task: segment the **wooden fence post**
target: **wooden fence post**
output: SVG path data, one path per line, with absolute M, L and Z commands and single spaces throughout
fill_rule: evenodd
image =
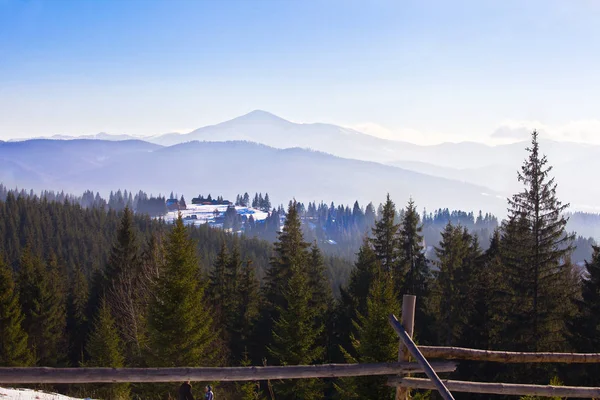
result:
M 412 295 L 403 295 L 402 308 L 401 323 L 412 340 L 414 332 L 414 322 L 416 303 L 416 296 Z M 410 357 L 410 353 L 400 338 L 399 342 L 398 361 L 408 361 Z M 402 386 L 398 386 L 396 392 L 396 400 L 409 400 L 410 389 Z

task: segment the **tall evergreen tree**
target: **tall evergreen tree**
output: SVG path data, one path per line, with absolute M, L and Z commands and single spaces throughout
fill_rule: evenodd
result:
M 119 368 L 125 366 L 125 358 L 123 354 L 124 349 L 117 328 L 116 323 L 111 314 L 111 310 L 106 301 L 102 298 L 100 305 L 87 345 L 87 351 L 89 355 L 89 360 L 84 365 L 88 367 L 106 367 Z M 95 387 L 94 394 L 100 397 L 118 400 L 129 398 L 129 385 L 125 383 L 117 384 L 102 384 Z
M 511 312 L 511 320 L 507 330 L 513 332 L 513 343 L 520 348 L 535 351 L 559 349 L 565 345 L 564 335 L 565 329 L 564 322 L 571 311 L 568 306 L 573 289 L 567 277 L 571 274 L 569 261 L 574 235 L 566 234 L 567 219 L 563 214 L 569 205 L 560 203 L 556 195 L 557 184 L 549 175 L 552 169 L 546 157 L 540 154 L 538 133 L 533 131 L 531 145 L 527 150 L 529 154 L 518 174 L 518 179 L 524 186 L 523 190 L 509 199 L 509 218 L 503 229 L 504 252 L 508 283 L 514 302 Z
M 214 319 L 217 326 L 224 327 L 226 322 L 227 314 L 227 296 L 229 293 L 227 285 L 229 284 L 226 274 L 229 262 L 229 257 L 226 244 L 223 242 L 209 277 L 210 278 L 208 290 L 210 302 L 214 310 Z
M 422 225 L 420 225 L 420 218 L 413 200 L 410 199 L 404 213 L 401 225 L 399 231 L 399 242 L 400 246 L 399 265 L 398 269 L 404 276 L 404 284 L 401 288 L 401 294 L 412 294 L 422 298 L 426 295 L 428 285 L 430 278 L 430 272 L 427 260 L 424 253 L 422 229 Z
M 216 338 L 212 317 L 212 312 L 205 299 L 205 285 L 201 284 L 199 273 L 199 264 L 194 244 L 189 237 L 180 214 L 169 235 L 165 249 L 165 267 L 157 282 L 149 313 L 149 336 L 151 353 L 148 360 L 150 365 L 159 366 L 208 366 L 216 364 L 221 349 L 215 346 Z
M 398 234 L 400 225 L 396 223 L 396 210 L 395 205 L 391 200 L 388 193 L 386 201 L 382 208 L 381 214 L 379 219 L 372 230 L 373 237 L 371 240 L 376 256 L 384 270 L 390 272 L 396 282 L 402 281 L 403 276 L 399 270 L 398 272 L 399 242 Z
M 293 202 L 289 207 L 284 228 L 279 234 L 279 240 L 274 244 L 275 249 L 270 268 L 267 273 L 266 292 L 267 308 L 262 320 L 262 333 L 268 335 L 268 349 L 275 362 L 282 364 L 311 364 L 322 357 L 322 350 L 318 342 L 323 330 L 323 321 L 317 318 L 317 310 L 310 303 L 314 292 L 310 285 L 308 244 L 304 240 L 297 208 L 297 203 Z M 323 394 L 321 380 L 288 381 L 279 386 L 278 391 L 287 399 L 305 398 L 321 398 Z
M 310 245 L 304 240 L 301 228 L 301 222 L 297 210 L 295 201 L 289 206 L 284 227 L 278 235 L 278 240 L 274 245 L 274 255 L 271 260 L 265 279 L 266 300 L 271 305 L 276 317 L 277 313 L 274 309 L 278 305 L 283 304 L 283 292 L 292 276 L 292 272 L 294 267 L 306 266 L 308 254 L 307 250 Z
M 473 266 L 472 262 L 478 257 L 480 252 L 478 244 L 465 228 L 448 223 L 442 235 L 442 239 L 439 245 L 435 250 L 438 260 L 437 264 L 439 269 L 436 282 L 435 295 L 433 299 L 434 309 L 439 321 L 438 330 L 442 335 L 437 342 L 446 345 L 456 345 L 460 339 L 468 320 L 472 298 Z
M 259 282 L 255 274 L 255 271 L 251 261 L 247 261 L 242 267 L 238 279 L 237 289 L 236 287 L 234 306 L 236 307 L 232 310 L 232 315 L 230 348 L 234 361 L 247 359 L 247 349 L 252 347 L 251 340 L 255 325 L 259 315 L 260 300 L 259 295 Z
M 367 314 L 359 314 L 354 322 L 356 334 L 351 333 L 352 351 L 343 350 L 348 362 L 372 363 L 385 362 L 391 362 L 397 360 L 398 350 L 398 337 L 389 324 L 388 319 L 389 314 L 393 313 L 400 318 L 399 307 L 392 277 L 389 272 L 379 270 L 370 288 L 367 303 Z M 343 380 L 337 387 L 340 397 L 354 399 L 394 399 L 395 390 L 387 386 L 385 377 L 358 377 Z
M 73 271 L 73 275 L 70 286 L 69 291 L 67 307 L 67 330 L 69 333 L 69 356 L 70 364 L 75 366 L 82 362 L 85 358 L 85 342 L 88 332 L 88 320 L 86 311 L 89 294 L 89 290 L 87 280 L 80 268 L 76 267 Z
M 27 346 L 28 337 L 22 326 L 24 317 L 21 310 L 19 302 L 19 297 L 15 287 L 12 271 L 5 262 L 3 257 L 0 255 L 0 366 L 5 367 L 20 367 L 30 365 L 32 358 Z
M 570 343 L 577 352 L 587 353 L 596 352 L 600 349 L 600 247 L 594 246 L 592 260 L 585 263 L 586 273 L 582 283 L 582 291 L 580 299 L 575 300 L 578 312 L 569 324 L 569 335 Z M 600 385 L 600 367 L 596 365 L 585 366 L 583 373 L 579 373 L 579 379 L 580 384 L 588 386 L 595 386 Z
M 273 327 L 273 340 L 268 349 L 271 354 L 280 365 L 305 365 L 314 363 L 322 358 L 324 348 L 318 342 L 324 327 L 322 321 L 319 321 L 317 310 L 310 305 L 312 294 L 308 277 L 304 265 L 293 264 L 291 268 L 291 276 L 283 292 L 283 303 L 276 306 L 278 314 Z M 301 380 L 292 380 L 276 385 L 278 396 L 287 399 L 323 399 L 323 385 L 321 380 L 315 379 L 303 379 Z
M 28 247 L 23 252 L 20 263 L 19 283 L 21 303 L 25 317 L 23 326 L 28 334 L 30 348 L 34 355 L 37 365 L 53 367 L 64 361 L 66 354 L 63 342 L 66 324 L 65 305 L 62 301 L 62 293 L 57 292 L 61 289 L 52 286 L 56 284 L 56 279 L 46 268 L 42 260 L 32 255 Z
M 125 206 L 121 220 L 115 243 L 112 247 L 105 274 L 107 298 L 111 311 L 125 347 L 126 360 L 129 366 L 139 363 L 146 334 L 144 324 L 145 311 L 142 306 L 141 298 L 148 286 L 144 284 L 147 277 L 142 272 L 142 263 L 139 246 L 133 223 L 133 212 Z

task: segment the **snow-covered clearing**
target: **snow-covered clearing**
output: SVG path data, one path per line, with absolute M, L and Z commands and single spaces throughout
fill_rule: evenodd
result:
M 222 218 L 228 207 L 227 205 L 201 205 L 189 204 L 186 210 L 180 210 L 185 224 L 198 224 L 211 223 L 215 221 L 215 209 Z M 249 217 L 252 215 L 255 221 L 267 219 L 268 213 L 248 207 L 235 206 L 236 210 L 239 215 Z M 178 211 L 171 211 L 166 214 L 164 218 L 165 221 L 170 222 L 174 221 L 178 215 Z
M 67 396 L 56 394 L 30 390 L 28 389 L 17 389 L 1 388 L 0 386 L 0 400 L 67 400 L 79 400 Z

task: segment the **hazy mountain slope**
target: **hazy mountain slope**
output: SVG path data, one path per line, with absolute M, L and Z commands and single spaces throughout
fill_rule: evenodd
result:
M 502 212 L 505 203 L 493 196 L 482 195 L 491 191 L 485 188 L 375 163 L 338 158 L 327 154 L 299 149 L 278 150 L 267 146 L 244 142 L 193 142 L 151 151 L 133 151 L 95 161 L 93 166 L 86 162 L 79 154 L 65 151 L 60 153 L 64 160 L 54 168 L 47 160 L 42 160 L 40 165 L 34 157 L 23 156 L 23 164 L 34 170 L 48 168 L 44 188 L 78 193 L 86 189 L 92 189 L 104 192 L 120 188 L 133 190 L 142 189 L 155 194 L 168 193 L 172 190 L 190 196 L 208 192 L 233 198 L 238 192 L 267 191 L 275 202 L 286 202 L 293 197 L 303 201 L 320 200 L 350 203 L 357 199 L 364 204 L 369 201 L 381 202 L 388 191 L 397 202 L 403 204 L 412 195 L 419 206 L 429 208 L 445 207 Z M 58 141 L 45 143 L 46 147 L 55 149 L 69 142 Z M 111 142 L 88 142 L 97 144 L 102 147 Z M 85 164 L 86 168 L 75 167 L 80 163 Z M 14 186 L 16 182 L 4 182 L 9 186 Z M 40 143 L 33 144 L 40 151 Z
M 438 165 L 414 161 L 396 161 L 387 164 L 394 166 L 426 174 L 488 187 L 496 191 L 507 194 L 512 193 L 521 187 L 517 179 L 517 171 L 518 167 L 514 166 L 498 165 L 491 165 L 475 168 L 461 168 L 443 167 Z
M 108 160 L 114 157 L 118 157 L 138 152 L 148 152 L 160 148 L 160 146 L 142 141 L 117 141 L 81 140 L 68 140 L 70 141 L 41 139 L 18 142 L 8 142 L 0 143 L 0 160 L 14 163 L 47 179 L 60 177 L 71 171 L 84 171 L 102 166 Z
M 317 123 L 313 124 L 296 124 L 264 111 L 257 110 L 237 118 L 216 125 L 204 127 L 187 134 L 169 134 L 147 139 L 152 142 L 164 145 L 172 145 L 192 141 L 249 141 L 263 144 L 280 149 L 298 147 L 321 151 L 342 157 L 363 160 L 381 161 L 397 159 L 399 152 L 410 152 L 419 146 L 403 142 L 391 141 L 378 138 L 350 129 L 334 125 Z

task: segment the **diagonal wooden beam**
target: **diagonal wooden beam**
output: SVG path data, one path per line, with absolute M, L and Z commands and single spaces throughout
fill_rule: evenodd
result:
M 429 377 L 444 400 L 455 400 L 448 389 L 440 379 L 429 363 L 421 353 L 417 347 L 398 320 L 394 314 L 390 314 L 389 319 L 390 323 L 405 345 L 411 354 L 422 367 L 427 376 Z

